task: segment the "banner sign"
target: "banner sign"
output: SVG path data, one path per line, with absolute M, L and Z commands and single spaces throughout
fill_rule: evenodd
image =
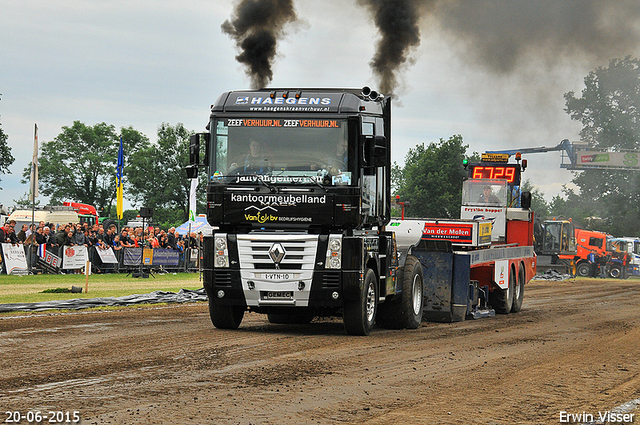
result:
M 72 246 L 64 246 L 63 253 L 63 269 L 79 269 L 84 268 L 88 259 L 88 251 L 86 246 L 82 245 L 76 245 Z
M 142 248 L 124 248 L 123 265 L 128 266 L 137 266 L 141 264 L 142 258 Z
M 586 167 L 584 168 L 591 167 L 604 166 L 614 168 L 622 168 L 626 169 L 630 168 L 634 168 L 640 169 L 640 154 L 629 152 L 611 152 L 589 151 L 577 151 L 576 160 L 576 165 Z
M 9 243 L 2 243 L 2 252 L 7 274 L 11 274 L 15 275 L 22 274 L 27 274 L 28 270 L 25 253 L 23 245 L 13 245 Z
M 450 240 L 455 243 L 471 244 L 473 241 L 472 237 L 473 235 L 473 223 L 447 223 L 443 224 L 435 222 L 437 223 L 426 223 L 424 226 L 422 238 L 424 240 L 440 240 L 438 239 Z
M 96 252 L 97 252 L 103 264 L 115 264 L 119 263 L 112 248 L 108 247 L 109 248 L 105 249 L 96 248 Z
M 177 266 L 179 263 L 179 251 L 168 249 L 153 249 L 153 256 L 150 265 L 159 266 Z
M 145 266 L 179 266 L 179 256 L 180 252 L 175 250 L 158 248 L 154 249 L 145 248 L 143 253 L 143 248 L 125 248 L 123 264 L 126 266 L 139 266 L 141 263 Z
M 153 257 L 153 253 L 154 249 L 148 248 L 144 248 L 143 253 L 143 264 L 146 266 L 150 266 L 152 263 Z
M 41 244 L 38 248 L 38 256 L 43 259 L 45 263 L 55 268 L 59 268 L 62 264 L 62 259 L 58 255 L 54 254 L 48 250 L 46 244 Z

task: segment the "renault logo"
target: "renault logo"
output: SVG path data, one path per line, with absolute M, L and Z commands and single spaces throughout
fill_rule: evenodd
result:
M 273 262 L 276 264 L 276 267 L 279 267 L 279 263 L 282 261 L 286 254 L 286 252 L 283 246 L 279 243 L 274 243 L 269 250 L 268 253 Z

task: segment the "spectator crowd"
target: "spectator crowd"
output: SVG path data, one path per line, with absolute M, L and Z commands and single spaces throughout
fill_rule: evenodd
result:
M 178 251 L 180 260 L 177 269 L 186 270 L 195 266 L 190 260 L 190 256 L 185 255 L 189 249 L 201 249 L 203 235 L 192 232 L 189 236 L 180 234 L 172 227 L 165 231 L 157 227 L 149 227 L 145 229 L 138 227 L 133 228 L 124 226 L 119 232 L 113 223 L 106 229 L 100 224 L 78 223 L 56 224 L 42 222 L 22 225 L 20 229 L 16 229 L 17 221 L 9 220 L 0 229 L 0 243 L 18 244 L 23 245 L 29 270 L 37 269 L 37 261 L 41 246 L 45 247 L 47 252 L 53 253 L 62 259 L 64 246 L 85 246 L 94 272 L 100 273 L 107 272 L 118 272 L 122 270 L 123 249 L 128 248 L 160 248 Z M 102 264 L 98 250 L 107 250 L 111 247 L 118 260 L 118 264 Z M 3 261 L 2 273 L 7 273 Z

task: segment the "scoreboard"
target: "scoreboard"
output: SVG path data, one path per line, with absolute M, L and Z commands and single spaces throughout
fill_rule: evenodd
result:
M 521 169 L 520 164 L 490 163 L 469 164 L 469 178 L 478 179 L 500 179 L 507 180 L 508 184 L 518 186 L 520 185 L 521 175 Z

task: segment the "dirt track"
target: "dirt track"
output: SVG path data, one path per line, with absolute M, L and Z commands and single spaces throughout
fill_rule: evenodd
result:
M 603 412 L 640 397 L 640 280 L 621 281 L 531 282 L 526 289 L 522 313 L 453 324 L 426 323 L 413 332 L 375 329 L 369 337 L 346 336 L 340 319 L 316 319 L 310 326 L 271 325 L 263 315 L 247 314 L 238 331 L 220 331 L 210 325 L 207 304 L 99 312 L 35 315 L 20 317 L 0 317 L 0 404 L 3 422 L 7 419 L 6 411 L 79 411 L 84 424 L 176 423 L 257 424 L 355 423 L 384 424 L 559 424 L 561 410 L 573 414 Z

